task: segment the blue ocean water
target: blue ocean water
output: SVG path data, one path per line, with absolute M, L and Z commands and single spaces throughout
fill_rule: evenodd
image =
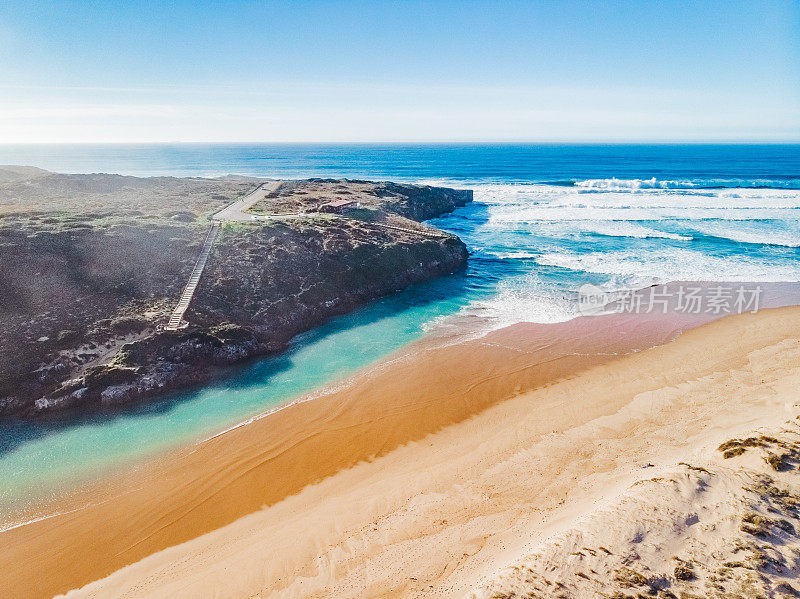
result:
M 280 178 L 329 177 L 384 179 L 449 185 L 474 189 L 474 203 L 430 223 L 460 235 L 472 253 L 467 271 L 405 291 L 298 338 L 289 353 L 244 367 L 227 379 L 202 390 L 183 393 L 154 406 L 68 425 L 5 426 L 0 432 L 0 504 L 11 505 L 57 491 L 64 485 L 158 450 L 199 439 L 341 379 L 432 330 L 457 322 L 460 316 L 479 316 L 487 328 L 519 321 L 554 322 L 575 317 L 574 292 L 586 282 L 611 289 L 678 280 L 800 282 L 800 145 L 463 145 L 197 145 L 0 146 L 0 163 L 33 165 L 61 172 L 112 172 L 137 175 L 215 176 L 231 173 Z
M 782 186 L 800 187 L 800 145 L 764 144 L 685 144 L 681 145 L 659 144 L 424 144 L 172 144 L 129 145 L 53 144 L 49 145 L 0 145 L 0 164 L 26 164 L 60 172 L 110 172 L 142 176 L 156 175 L 201 176 L 235 173 L 256 176 L 382 178 L 397 180 L 439 179 L 477 183 L 538 183 L 610 178 L 637 179 L 720 181 L 748 185 L 760 180 Z

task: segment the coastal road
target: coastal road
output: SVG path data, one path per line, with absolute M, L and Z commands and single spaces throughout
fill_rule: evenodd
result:
M 221 222 L 230 221 L 252 221 L 254 217 L 246 212 L 258 202 L 277 189 L 282 181 L 270 181 L 260 184 L 254 191 L 224 208 L 213 215 L 212 220 Z

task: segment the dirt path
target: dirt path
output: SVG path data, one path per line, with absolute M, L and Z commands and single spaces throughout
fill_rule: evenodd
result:
M 221 222 L 228 221 L 252 221 L 254 217 L 246 212 L 258 202 L 277 189 L 282 182 L 280 181 L 271 181 L 260 184 L 254 191 L 219 211 L 212 216 L 212 220 Z

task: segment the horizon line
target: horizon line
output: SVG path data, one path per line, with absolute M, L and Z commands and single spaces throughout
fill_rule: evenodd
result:
M 128 141 L 88 141 L 84 140 L 64 141 L 0 141 L 0 147 L 7 146 L 102 145 L 273 145 L 536 145 L 701 145 L 800 145 L 800 138 L 783 140 L 754 138 L 750 139 L 588 139 L 581 140 L 567 139 L 547 139 L 511 140 L 507 139 L 445 140 L 387 140 L 383 141 L 373 140 L 364 141 L 356 140 L 319 140 L 297 141 L 290 140 L 270 141 L 190 141 L 168 140 Z

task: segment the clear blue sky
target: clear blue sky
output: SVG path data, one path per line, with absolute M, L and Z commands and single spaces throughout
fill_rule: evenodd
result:
M 0 142 L 55 141 L 346 141 L 499 140 L 800 140 L 800 1 L 635 1 L 487 2 L 453 1 L 161 2 L 5 0 L 0 6 Z

